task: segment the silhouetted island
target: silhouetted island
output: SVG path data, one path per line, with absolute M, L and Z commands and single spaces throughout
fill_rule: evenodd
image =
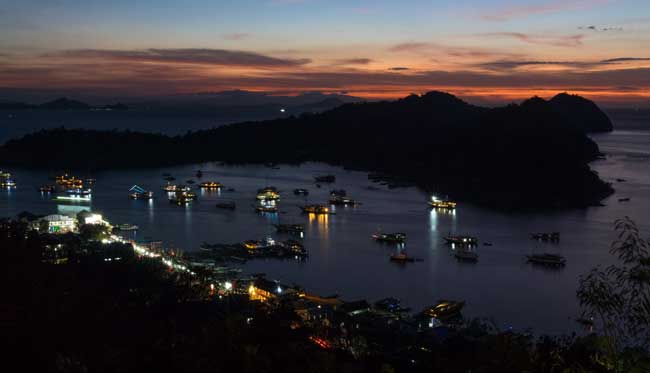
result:
M 584 132 L 611 129 L 611 122 L 594 103 L 581 97 L 561 94 L 549 101 L 537 97 L 504 107 L 486 108 L 471 105 L 450 94 L 435 91 L 422 95 L 413 95 L 392 102 L 350 103 L 322 113 L 264 121 L 239 123 L 174 137 L 125 131 L 68 130 L 62 129 L 44 130 L 6 143 L 0 150 L 3 165 L 57 170 L 153 167 L 218 160 L 230 163 L 299 163 L 307 161 L 319 161 L 348 168 L 377 172 L 412 182 L 429 191 L 459 199 L 504 209 L 576 207 L 595 205 L 613 191 L 610 185 L 601 180 L 588 164 L 601 155 L 597 145 Z

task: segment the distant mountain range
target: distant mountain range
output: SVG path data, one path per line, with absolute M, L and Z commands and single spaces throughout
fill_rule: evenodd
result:
M 128 106 L 120 103 L 101 106 L 92 106 L 83 102 L 65 98 L 58 98 L 58 99 L 40 104 L 37 105 L 20 102 L 0 102 L 0 110 L 50 110 L 54 111 L 69 110 L 128 110 Z
M 277 113 L 287 115 L 296 115 L 306 112 L 314 113 L 329 110 L 347 103 L 364 101 L 363 99 L 351 96 L 339 94 L 326 94 L 318 92 L 309 92 L 294 96 L 272 95 L 268 93 L 237 90 L 217 92 L 208 92 L 162 96 L 140 100 L 135 100 L 126 104 L 121 103 L 110 105 L 95 106 L 79 101 L 66 98 L 61 98 L 41 104 L 32 104 L 21 102 L 0 102 L 0 110 L 155 110 L 166 111 L 170 110 L 199 112 L 219 110 L 221 112 L 240 112 L 244 111 L 264 113 Z

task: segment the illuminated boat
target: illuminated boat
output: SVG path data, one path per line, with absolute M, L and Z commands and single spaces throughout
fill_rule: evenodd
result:
M 40 192 L 45 193 L 53 193 L 56 191 L 56 187 L 53 185 L 42 185 L 39 189 Z
M 336 177 L 333 175 L 323 175 L 321 176 L 317 176 L 314 178 L 316 182 L 321 183 L 333 183 L 336 181 Z
M 275 187 L 264 187 L 266 188 L 259 189 L 256 198 L 258 200 L 280 200 L 280 195 L 279 193 Z
M 83 202 L 87 202 L 91 201 L 92 197 L 92 189 L 87 189 L 76 188 L 72 189 L 67 189 L 64 195 L 55 196 L 55 200 L 60 201 Z
M 447 244 L 464 245 L 477 245 L 479 240 L 475 237 L 471 236 L 459 236 L 449 235 L 443 238 L 445 240 Z
M 396 243 L 404 243 L 406 239 L 406 233 L 397 232 L 395 233 L 381 233 L 373 234 L 372 237 L 374 239 L 381 242 Z
M 170 202 L 174 203 L 180 206 L 181 205 L 186 205 L 196 200 L 196 194 L 190 191 L 184 190 L 177 190 L 172 198 L 170 198 Z
M 136 225 L 124 223 L 114 227 L 114 230 L 123 231 L 132 231 L 139 230 L 139 227 Z
M 148 200 L 153 199 L 153 192 L 151 191 L 147 191 L 140 187 L 136 185 L 134 185 L 129 191 L 129 196 L 131 199 L 140 200 Z
M 56 176 L 56 182 L 57 184 L 70 189 L 80 189 L 84 187 L 84 182 L 83 180 L 67 174 L 63 174 L 63 175 Z
M 299 188 L 298 189 L 294 189 L 293 193 L 295 194 L 293 195 L 301 195 L 305 196 L 309 195 L 309 191 L 307 189 Z
M 199 184 L 199 187 L 202 189 L 218 189 L 223 187 L 224 185 L 218 182 L 211 181 L 207 181 Z
M 301 209 L 303 213 L 324 214 L 329 214 L 331 213 L 329 208 L 328 207 L 324 205 L 319 205 L 314 204 L 310 205 L 300 206 Z
M 284 233 L 302 233 L 304 230 L 304 226 L 301 224 L 279 224 L 275 225 L 277 232 Z
M 433 208 L 445 209 L 449 209 L 452 210 L 456 208 L 457 204 L 455 201 L 448 199 L 440 199 L 434 196 L 432 196 L 430 202 L 429 200 L 429 205 Z
M 459 261 L 476 262 L 478 261 L 478 254 L 474 251 L 464 250 L 460 249 L 462 250 L 456 250 L 454 254 L 454 255 Z
M 96 183 L 96 179 L 94 178 L 87 178 L 86 180 L 85 178 L 85 183 L 89 185 L 94 185 Z
M 278 244 L 288 250 L 294 255 L 303 257 L 308 255 L 307 251 L 304 247 L 304 246 L 301 242 L 294 240 L 286 240 L 288 241 L 281 242 Z
M 168 183 L 167 185 L 163 187 L 163 190 L 167 192 L 173 193 L 178 192 L 189 192 L 191 189 L 188 187 L 183 185 L 179 185 L 173 184 Z
M 548 242 L 559 242 L 560 238 L 560 233 L 558 232 L 551 232 L 549 233 L 533 233 L 530 235 L 532 240 L 533 239 Z
M 465 304 L 465 301 L 439 300 L 437 304 L 433 306 L 429 307 L 422 311 L 423 315 L 441 320 L 448 319 L 453 317 L 459 315 L 461 311 Z
M 7 189 L 11 189 L 16 187 L 16 183 L 14 179 L 12 177 L 11 173 L 4 171 L 0 170 L 0 188 Z
M 566 263 L 566 259 L 562 256 L 558 254 L 542 253 L 544 254 L 535 254 L 527 256 L 528 262 L 541 265 L 557 267 L 564 266 Z

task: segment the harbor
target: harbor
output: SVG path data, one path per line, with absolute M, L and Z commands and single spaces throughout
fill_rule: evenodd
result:
M 15 215 L 25 210 L 40 214 L 75 214 L 84 209 L 100 212 L 109 220 L 126 229 L 119 233 L 127 239 L 139 241 L 153 240 L 163 242 L 165 247 L 179 249 L 191 257 L 200 253 L 202 243 L 230 245 L 272 237 L 279 241 L 298 240 L 309 254 L 303 260 L 240 256 L 224 265 L 202 263 L 222 271 L 234 271 L 243 277 L 265 272 L 267 279 L 301 286 L 314 294 L 338 294 L 345 300 L 365 299 L 370 303 L 389 297 L 400 298 L 402 306 L 417 310 L 423 309 L 439 299 L 465 300 L 464 317 L 493 317 L 498 325 L 522 330 L 531 326 L 541 333 L 561 333 L 576 327 L 572 318 L 576 313 L 575 287 L 578 276 L 598 264 L 607 264 L 610 259 L 607 250 L 613 238 L 612 221 L 621 216 L 635 214 L 634 205 L 617 203 L 615 194 L 605 207 L 548 213 L 536 212 L 513 214 L 488 210 L 459 202 L 454 210 L 430 207 L 431 194 L 412 187 L 393 187 L 369 180 L 367 173 L 345 170 L 320 164 L 307 164 L 300 167 L 281 165 L 270 168 L 259 166 L 225 166 L 214 163 L 171 168 L 99 172 L 93 174 L 92 199 L 89 203 L 60 203 L 53 199 L 57 194 L 40 193 L 39 186 L 54 182 L 54 175 L 43 172 L 9 170 L 19 187 L 4 192 L 0 201 L 7 215 Z M 167 201 L 176 194 L 163 191 L 168 182 L 167 178 L 197 181 L 185 191 L 196 194 L 194 202 L 178 205 Z M 259 190 L 273 185 L 281 200 L 275 200 L 278 212 L 262 213 L 255 211 Z M 444 238 L 451 235 L 476 237 L 479 243 L 470 249 L 479 257 L 475 262 L 466 254 L 448 245 Z M 528 256 L 545 253 L 560 254 L 566 259 L 565 266 L 556 268 L 529 263 Z M 342 190 L 364 203 L 356 206 L 328 205 L 332 190 Z M 372 239 L 373 233 L 393 234 L 407 234 L 404 243 L 379 243 Z M 134 184 L 155 194 L 151 200 L 130 199 L 128 195 Z M 201 188 L 195 174 L 200 167 L 203 181 L 215 180 L 228 187 L 215 190 Z M 402 264 L 390 260 L 391 255 L 399 253 L 398 245 L 403 245 L 408 257 L 420 260 Z M 561 232 L 561 239 L 558 243 L 532 239 L 531 234 Z M 308 205 L 325 205 L 328 214 L 303 213 L 301 208 Z M 607 175 L 608 167 L 616 171 L 620 160 L 602 161 L 601 174 Z M 318 185 L 314 178 L 319 175 L 336 175 L 334 183 Z M 517 307 L 505 308 L 502 303 L 505 296 L 518 298 Z M 302 226 L 303 232 L 278 232 L 280 226 L 291 231 L 293 224 Z M 640 203 L 648 197 L 621 190 Z M 548 313 L 533 312 L 541 304 L 551 305 Z M 633 181 L 616 185 L 623 189 L 632 185 Z M 634 175 L 622 175 L 628 180 L 634 180 Z M 639 209 L 636 216 L 645 216 Z

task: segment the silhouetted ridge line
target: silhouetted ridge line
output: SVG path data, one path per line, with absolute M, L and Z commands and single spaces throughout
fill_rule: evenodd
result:
M 307 161 L 320 161 L 345 167 L 386 173 L 417 184 L 423 188 L 460 199 L 506 209 L 593 206 L 613 190 L 589 168 L 588 163 L 600 155 L 598 146 L 585 135 L 584 129 L 601 126 L 600 108 L 579 102 L 576 110 L 566 103 L 576 101 L 574 97 L 547 101 L 537 98 L 499 108 L 489 109 L 468 104 L 452 95 L 440 92 L 431 92 L 421 96 L 415 95 L 391 102 L 350 103 L 322 113 L 257 122 L 239 123 L 174 137 L 129 132 L 56 129 L 38 132 L 7 143 L 0 148 L 0 155 L 6 166 L 91 169 L 160 166 L 218 160 L 233 163 L 299 163 Z M 585 113 L 583 121 L 577 124 L 574 119 L 575 113 Z

